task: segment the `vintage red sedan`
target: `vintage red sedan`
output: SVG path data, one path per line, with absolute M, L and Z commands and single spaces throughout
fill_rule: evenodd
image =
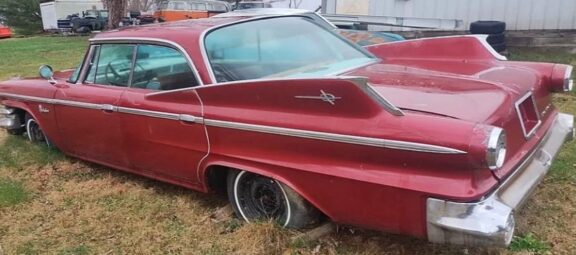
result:
M 315 223 L 323 215 L 335 222 L 415 236 L 439 243 L 506 246 L 510 243 L 515 228 L 514 213 L 546 174 L 563 143 L 573 137 L 573 116 L 558 112 L 551 102 L 551 93 L 572 90 L 571 65 L 508 61 L 489 47 L 482 36 L 464 36 L 424 39 L 359 47 L 305 16 L 275 16 L 214 18 L 152 25 L 102 33 L 92 39 L 82 64 L 74 71 L 53 73 L 47 65 L 40 69 L 43 79 L 10 80 L 0 84 L 1 126 L 14 135 L 26 134 L 32 142 L 45 142 L 71 156 L 204 192 L 226 190 L 237 216 L 247 221 L 272 217 L 285 227 L 302 228 Z
M 7 38 L 13 37 L 12 36 L 12 32 L 10 28 L 6 26 L 5 26 L 0 23 L 0 39 Z

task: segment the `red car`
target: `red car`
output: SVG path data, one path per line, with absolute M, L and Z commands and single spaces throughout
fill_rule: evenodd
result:
M 515 226 L 514 213 L 545 175 L 563 143 L 573 137 L 573 116 L 558 112 L 551 102 L 551 93 L 572 90 L 571 66 L 545 63 L 511 62 L 494 52 L 482 37 L 468 36 L 424 39 L 359 47 L 305 16 L 293 16 L 213 18 L 151 25 L 98 34 L 92 39 L 82 64 L 74 71 L 54 73 L 46 65 L 40 69 L 43 79 L 12 80 L 0 83 L 1 126 L 14 135 L 26 134 L 32 142 L 45 142 L 71 156 L 204 192 L 226 190 L 237 215 L 247 221 L 272 217 L 285 227 L 302 228 L 319 221 L 322 215 L 335 222 L 419 237 L 438 243 L 505 246 L 510 243 Z
M 0 25 L 0 39 L 4 38 L 8 38 L 12 37 L 12 32 L 10 28 L 1 24 Z

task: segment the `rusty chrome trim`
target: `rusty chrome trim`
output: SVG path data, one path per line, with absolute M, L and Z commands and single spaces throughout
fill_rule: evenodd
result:
M 189 66 L 192 70 L 200 86 L 204 84 L 194 63 L 186 50 L 179 44 L 173 41 L 163 39 L 143 37 L 118 37 L 114 38 L 93 38 L 89 40 L 91 44 L 103 43 L 106 44 L 115 43 L 119 43 L 142 44 L 154 44 L 163 46 L 167 46 L 175 49 L 182 53 L 185 57 L 187 61 Z
M 542 123 L 541 116 L 536 104 L 534 96 L 532 91 L 529 91 L 523 96 L 518 100 L 515 103 L 515 109 L 525 138 L 528 139 L 533 135 L 534 135 L 537 130 L 541 125 Z M 520 112 L 519 106 L 529 97 L 530 97 L 538 119 L 538 123 L 536 124 L 532 130 L 528 131 L 526 128 L 522 119 L 522 116 Z
M 426 144 L 376 138 L 330 133 L 306 130 L 270 126 L 233 122 L 210 119 L 205 119 L 204 121 L 205 125 L 214 127 L 227 128 L 246 131 L 252 131 L 256 132 L 281 135 L 319 140 L 352 144 L 383 148 L 430 153 L 447 154 L 466 154 L 466 152 L 451 148 L 441 146 Z

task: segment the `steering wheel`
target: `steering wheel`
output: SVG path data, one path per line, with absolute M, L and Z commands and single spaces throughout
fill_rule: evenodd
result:
M 119 86 L 126 86 L 128 82 L 129 77 L 123 77 L 113 66 L 113 61 L 110 61 L 106 67 L 105 72 L 105 76 L 107 83 L 112 85 Z M 147 82 L 144 84 L 144 88 L 147 87 L 147 86 L 154 77 L 154 74 L 152 73 L 147 72 L 139 63 L 135 63 L 134 73 L 140 73 L 144 74 L 143 78 L 143 80 Z M 137 72 L 136 69 L 141 69 Z
M 112 85 L 119 86 L 125 86 L 125 83 L 127 83 L 127 80 L 124 81 L 124 84 L 120 83 L 121 82 L 124 80 L 124 77 L 123 77 L 116 71 L 112 65 L 112 61 L 107 64 L 105 71 L 105 78 L 107 83 Z M 111 79 L 110 74 L 112 74 L 112 78 Z

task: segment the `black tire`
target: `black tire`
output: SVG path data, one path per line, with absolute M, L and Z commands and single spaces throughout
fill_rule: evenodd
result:
M 87 26 L 83 26 L 79 28 L 75 31 L 78 33 L 83 34 L 90 34 L 92 31 L 91 27 Z
M 492 47 L 495 51 L 501 53 L 499 52 L 504 52 L 507 48 L 506 44 L 504 43 L 500 44 L 495 44 L 491 45 Z
M 24 134 L 24 129 L 22 128 L 18 129 L 12 129 L 6 130 L 9 135 L 20 136 Z
M 505 34 L 503 33 L 499 33 L 501 34 L 494 34 L 490 35 L 487 37 L 487 41 L 490 45 L 501 44 L 505 43 Z
M 506 29 L 506 24 L 505 22 L 497 21 L 475 21 L 477 22 L 472 22 L 470 25 L 470 32 L 473 34 L 499 34 L 503 33 Z
M 318 223 L 320 216 L 319 211 L 311 205 L 291 188 L 275 180 L 259 175 L 244 171 L 230 170 L 227 177 L 227 188 L 229 200 L 237 216 L 246 221 L 274 219 L 282 226 L 286 228 L 300 229 Z
M 40 126 L 37 122 L 31 115 L 27 114 L 26 113 L 25 121 L 26 119 L 25 124 L 27 136 L 29 140 L 33 143 L 45 143 L 48 147 L 52 147 L 52 146 L 49 140 L 44 134 Z

